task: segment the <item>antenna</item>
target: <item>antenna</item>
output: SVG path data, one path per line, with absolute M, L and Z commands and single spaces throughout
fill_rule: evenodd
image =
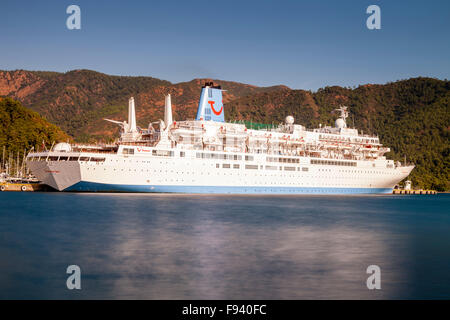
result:
M 348 116 L 348 110 L 347 112 L 348 107 L 346 106 L 341 105 L 340 107 L 334 110 L 335 111 L 339 111 L 340 113 L 340 118 L 341 118 L 345 121 Z

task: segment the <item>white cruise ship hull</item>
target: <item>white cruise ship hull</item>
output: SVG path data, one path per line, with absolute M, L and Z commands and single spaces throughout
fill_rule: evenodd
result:
M 357 161 L 355 166 L 329 165 L 313 165 L 310 158 L 300 158 L 297 164 L 280 164 L 268 166 L 265 160 L 266 155 L 256 155 L 254 161 L 250 162 L 243 160 L 239 161 L 195 158 L 195 151 L 188 157 L 154 157 L 146 155 L 127 156 L 116 154 L 101 155 L 105 161 L 27 161 L 28 166 L 40 181 L 60 191 L 89 192 L 132 192 L 177 193 L 226 194 L 358 194 L 391 193 L 396 184 L 408 176 L 413 166 L 386 168 L 386 161 Z M 92 154 L 92 158 L 98 157 L 98 154 Z M 59 153 L 51 153 L 55 156 Z M 61 152 L 65 156 L 71 156 Z
M 272 188 L 257 186 L 248 187 L 234 186 L 191 186 L 161 185 L 150 186 L 142 185 L 131 185 L 109 184 L 96 183 L 81 181 L 80 182 L 64 190 L 64 191 L 87 192 L 114 192 L 157 193 L 179 193 L 202 194 L 381 194 L 392 193 L 392 188 L 346 188 L 324 187 L 272 187 Z

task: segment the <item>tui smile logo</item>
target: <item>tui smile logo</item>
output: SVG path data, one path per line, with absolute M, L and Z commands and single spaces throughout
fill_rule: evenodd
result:
M 221 107 L 219 111 L 217 111 L 215 110 L 213 104 L 214 106 L 215 101 L 208 101 L 208 102 L 210 105 L 212 110 L 215 115 L 220 115 L 222 113 L 223 107 L 223 106 Z

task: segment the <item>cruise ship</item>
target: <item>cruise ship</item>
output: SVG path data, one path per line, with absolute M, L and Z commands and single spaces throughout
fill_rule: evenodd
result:
M 121 127 L 120 136 L 113 145 L 83 145 L 60 142 L 48 150 L 30 152 L 27 156 L 27 166 L 40 181 L 59 191 L 90 192 L 140 192 L 163 193 L 243 194 L 366 194 L 391 193 L 395 185 L 408 176 L 414 167 L 388 159 L 384 155 L 391 150 L 381 144 L 378 137 L 359 133 L 357 129 L 347 127 L 348 108 L 344 106 L 338 107 L 335 125 L 311 129 L 295 123 L 294 118 L 288 115 L 283 123 L 269 128 L 256 130 L 248 127 L 243 123 L 225 123 L 221 86 L 206 82 L 202 89 L 195 119 L 175 122 L 172 118 L 171 96 L 166 95 L 164 118 L 151 123 L 144 129 L 136 125 L 134 98 L 129 98 L 128 121 L 105 120 L 115 123 Z

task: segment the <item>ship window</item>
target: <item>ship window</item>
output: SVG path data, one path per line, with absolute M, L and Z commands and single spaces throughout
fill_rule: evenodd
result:
M 224 164 L 223 163 L 222 168 L 230 168 L 230 164 Z
M 97 162 L 104 162 L 105 160 L 105 158 L 100 158 L 92 157 L 91 156 L 90 161 Z
M 89 157 L 80 157 L 79 160 L 82 161 L 89 161 Z
M 233 168 L 235 169 L 239 169 L 240 165 L 238 164 L 233 164 Z
M 217 163 L 216 166 L 216 168 L 220 168 L 220 164 Z
M 277 166 L 265 166 L 265 169 L 268 170 L 277 170 Z
M 58 156 L 51 156 L 47 159 L 49 159 L 49 161 L 57 161 L 58 160 Z
M 307 172 L 305 171 L 309 171 L 309 168 L 307 167 L 302 167 L 302 171 Z
M 180 153 L 180 157 L 185 157 L 185 152 L 181 151 Z
M 295 167 L 284 167 L 284 170 L 287 171 L 295 171 Z
M 246 161 L 252 161 L 255 159 L 253 158 L 255 157 L 246 155 L 245 158 Z
M 68 157 L 66 156 L 61 156 L 59 159 L 59 161 L 67 161 L 68 159 Z
M 71 156 L 73 157 L 69 157 L 69 161 L 78 161 L 79 156 L 78 158 L 78 156 L 75 157 Z
M 245 169 L 258 169 L 258 165 L 245 165 Z
M 161 150 L 152 150 L 152 155 L 155 156 L 170 156 L 170 157 L 174 156 L 174 152 L 173 151 Z
M 124 148 L 123 150 L 123 154 L 134 154 L 134 149 L 132 148 Z

